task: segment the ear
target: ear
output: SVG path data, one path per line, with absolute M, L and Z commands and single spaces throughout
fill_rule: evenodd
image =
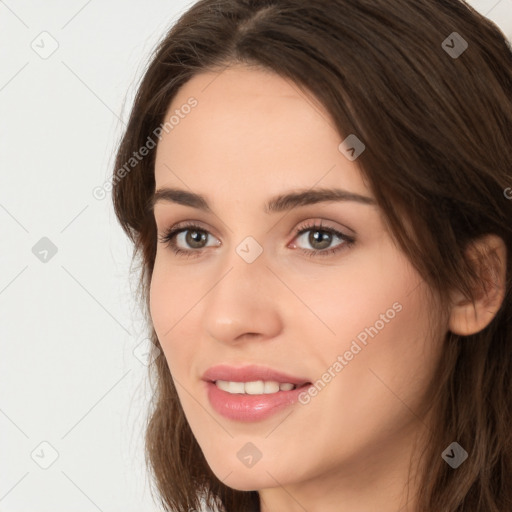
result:
M 489 234 L 471 243 L 467 251 L 467 256 L 473 263 L 478 272 L 479 279 L 475 286 L 475 305 L 459 291 L 452 293 L 452 307 L 449 320 L 449 330 L 456 334 L 466 336 L 480 332 L 491 322 L 500 308 L 505 294 L 507 255 L 506 245 L 501 238 L 493 234 Z

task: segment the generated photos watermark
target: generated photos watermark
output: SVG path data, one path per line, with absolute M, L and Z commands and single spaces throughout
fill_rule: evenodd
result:
M 336 359 L 313 385 L 299 395 L 298 400 L 302 405 L 306 405 L 310 403 L 312 397 L 317 396 L 336 375 L 340 373 L 349 363 L 367 344 L 369 335 L 373 339 L 403 308 L 399 302 L 395 302 L 385 313 L 380 314 L 379 319 L 371 327 L 366 327 L 353 339 L 349 349 L 344 352 L 343 355 L 338 355 Z
M 157 146 L 157 143 L 150 134 L 144 143 L 138 150 L 133 152 L 133 156 L 121 167 L 116 171 L 112 179 L 104 182 L 101 186 L 97 186 L 93 188 L 92 193 L 93 197 L 98 200 L 102 200 L 106 197 L 107 193 L 111 191 L 114 185 L 126 176 L 145 157 Z M 151 134 L 160 141 L 164 133 L 170 133 L 199 103 L 196 98 L 190 97 L 180 108 L 176 109 L 166 122 L 159 125 Z

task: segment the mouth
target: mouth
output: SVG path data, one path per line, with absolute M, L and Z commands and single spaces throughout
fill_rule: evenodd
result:
M 206 390 L 207 396 L 213 409 L 226 418 L 237 421 L 256 421 L 264 419 L 286 407 L 291 406 L 297 402 L 300 394 L 312 384 L 310 380 L 281 372 L 268 367 L 258 366 L 233 367 L 225 365 L 220 365 L 209 368 L 203 375 L 202 379 L 206 384 Z
M 289 391 L 312 384 L 308 382 L 298 385 L 289 382 L 267 381 L 259 380 L 246 382 L 240 381 L 233 381 L 218 380 L 214 381 L 209 381 L 216 385 L 221 390 L 231 394 L 244 394 L 251 395 L 272 394 Z

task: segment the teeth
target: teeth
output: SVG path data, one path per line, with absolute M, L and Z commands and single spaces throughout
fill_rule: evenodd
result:
M 245 383 L 245 393 L 253 395 L 258 394 L 263 394 L 265 391 L 265 383 L 262 381 L 251 381 L 253 382 L 249 382 Z
M 262 391 L 266 394 L 278 392 L 280 390 L 280 386 L 277 382 L 271 381 L 267 381 L 269 382 L 264 382 L 264 391 Z
M 294 389 L 296 386 L 290 383 L 279 383 L 275 381 L 263 381 L 239 382 L 217 380 L 215 383 L 219 389 L 234 394 L 249 394 L 253 395 L 260 394 L 271 394 L 280 391 L 288 391 Z
M 232 393 L 243 393 L 245 392 L 244 387 L 244 383 L 242 382 L 231 382 L 219 380 L 215 382 L 217 383 L 216 384 L 221 390 L 226 391 Z

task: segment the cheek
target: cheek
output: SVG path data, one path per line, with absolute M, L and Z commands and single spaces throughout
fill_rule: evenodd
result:
M 296 317 L 295 322 L 300 322 L 301 328 L 311 333 L 303 338 L 312 340 L 313 348 L 321 339 L 324 350 L 328 345 L 340 352 L 350 348 L 351 341 L 359 335 L 363 340 L 367 329 L 371 328 L 377 322 L 378 327 L 385 326 L 386 331 L 388 323 L 382 324 L 381 315 L 392 322 L 394 318 L 400 315 L 396 310 L 401 307 L 395 303 L 401 303 L 406 295 L 418 282 L 418 278 L 407 272 L 407 267 L 395 268 L 382 262 L 371 253 L 358 256 L 357 261 L 339 269 L 336 273 L 331 271 L 315 281 L 294 279 L 294 291 L 308 307 L 310 311 L 306 310 L 302 320 Z M 293 302 L 296 311 L 297 304 Z
M 366 263 L 360 260 L 360 266 L 343 275 L 343 280 L 327 282 L 322 295 L 317 288 L 306 295 L 306 288 L 302 289 L 303 297 L 313 311 L 318 311 L 321 322 L 316 319 L 302 324 L 304 339 L 316 340 L 311 345 L 310 361 L 314 361 L 317 371 L 329 371 L 343 377 L 333 378 L 330 394 L 356 398 L 361 403 L 374 403 L 377 407 L 379 400 L 386 398 L 397 401 L 386 385 L 405 397 L 419 395 L 425 386 L 438 359 L 442 334 L 441 330 L 432 329 L 429 307 L 427 300 L 427 285 L 404 258 L 390 251 L 382 251 L 380 257 Z M 335 363 L 342 357 L 342 367 Z
M 383 289 L 373 295 L 371 302 L 354 300 L 337 323 L 339 342 L 330 344 L 330 361 L 326 366 L 331 366 L 340 354 L 343 358 L 343 366 L 329 393 L 329 400 L 353 405 L 354 409 L 351 428 L 363 432 L 378 424 L 391 426 L 411 419 L 406 404 L 413 410 L 419 408 L 440 354 L 442 333 L 432 329 L 426 298 L 426 284 L 415 281 L 404 281 L 399 286 Z M 366 411 L 372 411 L 372 419 L 368 419 Z M 364 306 L 364 311 L 357 311 Z
M 170 313 L 173 309 L 172 299 L 173 295 L 170 291 L 171 288 L 165 279 L 157 257 L 154 267 L 151 281 L 149 294 L 150 302 L 150 313 L 153 325 L 160 341 L 163 345 L 163 333 L 172 326 L 171 321 L 172 319 Z
M 161 345 L 162 349 L 172 372 L 173 366 L 180 367 L 176 363 L 182 352 L 174 350 L 172 340 L 177 338 L 176 334 L 186 323 L 186 321 L 179 321 L 184 315 L 186 311 L 183 310 L 184 305 L 188 304 L 188 299 L 183 297 L 186 292 L 182 285 L 176 284 L 176 278 L 157 256 L 154 267 L 150 286 L 149 297 L 149 307 L 152 323 Z
M 187 285 L 187 282 L 180 278 L 180 269 L 173 266 L 166 261 L 165 253 L 157 252 L 156 258 L 151 281 L 149 294 L 150 302 L 150 312 L 152 321 L 160 341 L 162 345 L 172 338 L 176 332 L 186 324 L 186 320 L 185 316 L 189 310 L 198 299 L 193 300 L 197 293 L 193 286 Z M 158 251 L 162 251 L 159 247 Z

